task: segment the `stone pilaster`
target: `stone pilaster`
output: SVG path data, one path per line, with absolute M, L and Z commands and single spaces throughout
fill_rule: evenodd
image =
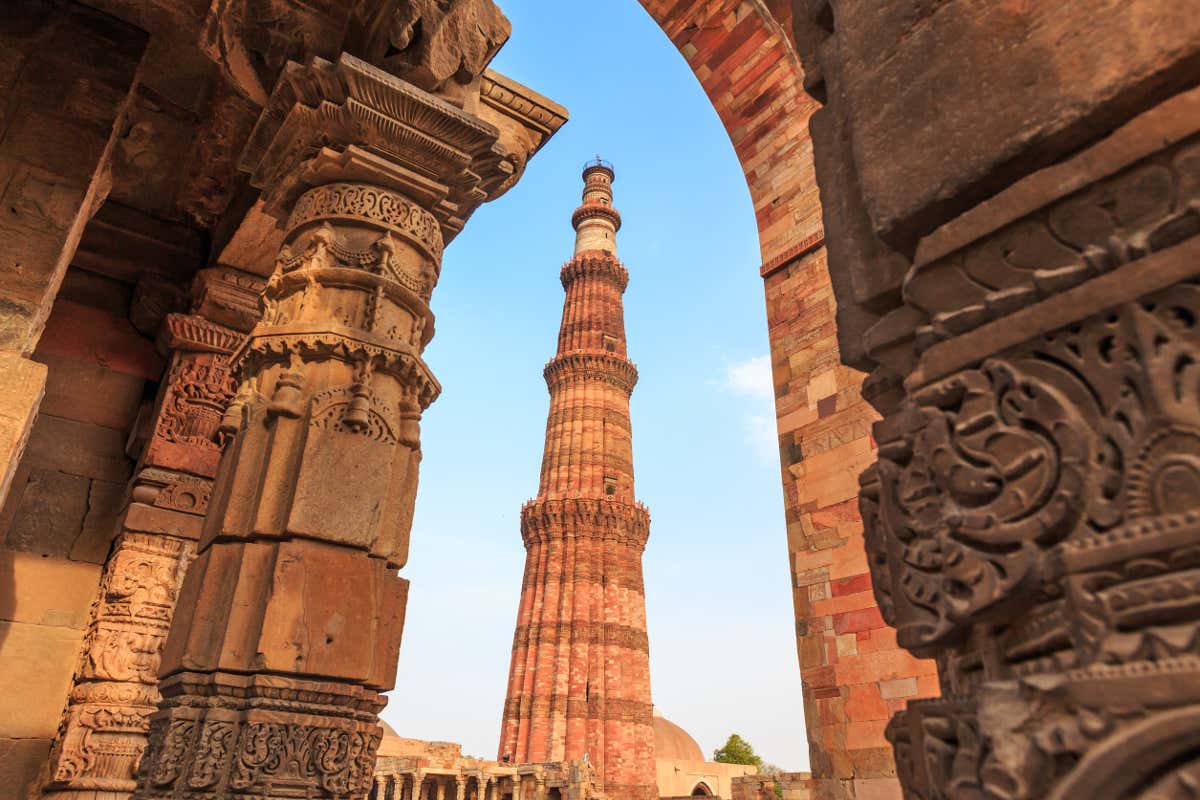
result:
M 160 346 L 172 355 L 157 401 L 155 418 L 102 579 L 64 716 L 43 779 L 44 797 L 89 799 L 99 790 L 113 798 L 128 797 L 136 787 L 135 774 L 146 743 L 149 720 L 160 698 L 157 685 L 161 656 L 183 577 L 193 557 L 223 440 L 217 425 L 235 390 L 227 361 L 245 334 L 196 314 L 169 314 L 161 326 Z M 192 310 L 223 319 L 222 311 L 237 305 L 252 307 L 262 281 L 233 270 L 207 270 L 197 279 Z M 220 283 L 225 297 L 217 303 L 209 294 Z
M 539 139 L 519 159 L 500 143 L 500 127 L 345 54 L 336 61 L 287 66 L 243 155 L 243 166 L 262 193 L 263 208 L 280 221 L 285 240 L 263 295 L 264 317 L 232 359 L 240 387 L 219 428 L 231 438 L 222 457 L 196 561 L 183 586 L 180 603 L 192 612 L 176 617 L 162 662 L 162 704 L 154 717 L 138 798 L 260 797 L 271 794 L 333 799 L 367 794 L 381 730 L 376 718 L 395 676 L 408 585 L 396 572 L 405 564 L 420 459 L 419 420 L 441 389 L 420 355 L 433 333 L 429 299 L 438 277 L 443 247 L 480 203 L 503 192 Z

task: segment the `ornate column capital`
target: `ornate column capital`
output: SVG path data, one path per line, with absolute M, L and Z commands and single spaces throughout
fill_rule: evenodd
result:
M 520 85 L 493 74 L 483 80 L 487 101 L 479 104 L 478 116 L 345 52 L 335 62 L 313 57 L 307 64 L 289 63 L 270 97 L 242 155 L 240 167 L 251 175 L 251 183 L 263 191 L 265 211 L 283 222 L 306 189 L 329 182 L 357 182 L 400 193 L 434 215 L 447 241 L 459 232 L 475 208 L 509 188 L 527 158 L 566 120 L 565 111 L 544 100 L 532 103 L 514 89 Z M 519 143 L 517 133 L 526 134 Z

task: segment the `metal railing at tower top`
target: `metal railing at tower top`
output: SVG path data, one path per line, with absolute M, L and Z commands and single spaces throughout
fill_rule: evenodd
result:
M 587 161 L 582 169 L 584 174 L 594 169 L 601 168 L 606 170 L 615 176 L 615 170 L 612 163 L 603 159 L 597 154 L 594 159 Z

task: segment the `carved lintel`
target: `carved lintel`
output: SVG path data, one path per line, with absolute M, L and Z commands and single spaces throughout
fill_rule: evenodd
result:
M 481 203 L 500 195 L 513 183 L 528 158 L 566 118 L 559 108 L 498 75 L 484 82 L 491 96 L 477 117 L 354 56 L 342 54 L 335 63 L 316 58 L 306 65 L 288 64 L 242 156 L 242 168 L 251 173 L 251 183 L 263 189 L 264 211 L 285 220 L 299 196 L 312 186 L 339 180 L 352 180 L 391 189 L 411 199 L 436 216 L 448 242 Z M 386 159 L 373 153 L 387 152 Z

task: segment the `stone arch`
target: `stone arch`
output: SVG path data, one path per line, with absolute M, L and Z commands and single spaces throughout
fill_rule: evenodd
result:
M 709 786 L 703 781 L 699 781 L 693 788 L 690 795 L 694 797 L 709 797 L 713 796 L 713 792 Z
M 842 364 L 864 362 L 861 354 L 840 348 L 837 327 L 840 316 L 854 312 L 835 303 L 824 244 L 824 235 L 808 120 L 821 105 L 807 93 L 793 25 L 791 0 L 638 0 L 687 61 L 722 122 L 742 166 L 756 215 L 770 338 L 791 573 L 812 775 L 820 783 L 853 781 L 876 796 L 899 797 L 891 746 L 883 735 L 888 716 L 909 699 L 938 693 L 934 663 L 917 659 L 899 648 L 878 610 L 869 575 L 858 507 L 858 475 L 876 459 L 869 426 L 879 417 L 861 396 L 863 374 Z

